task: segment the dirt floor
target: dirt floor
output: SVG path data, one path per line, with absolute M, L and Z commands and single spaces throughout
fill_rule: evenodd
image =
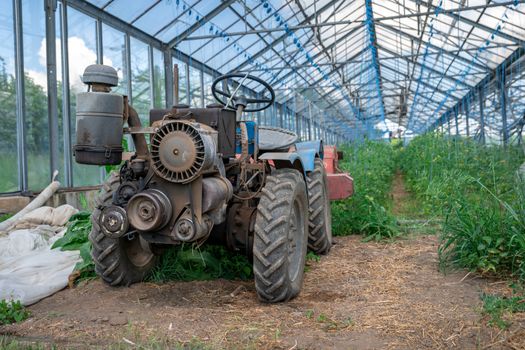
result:
M 65 290 L 30 307 L 32 317 L 21 324 L 0 327 L 0 333 L 24 340 L 54 344 L 61 348 L 105 348 L 117 344 L 119 348 L 136 348 L 135 344 L 158 345 L 175 344 L 206 345 L 212 348 L 301 349 L 438 349 L 447 348 L 470 349 L 525 349 L 525 314 L 508 315 L 511 325 L 506 331 L 487 325 L 488 318 L 482 314 L 480 296 L 483 292 L 509 294 L 508 282 L 485 279 L 463 271 L 445 274 L 438 270 L 437 239 L 435 235 L 413 235 L 386 243 L 363 242 L 357 236 L 337 238 L 330 255 L 309 263 L 302 292 L 299 297 L 285 304 L 267 305 L 258 302 L 253 283 L 236 281 L 174 282 L 160 285 L 147 283 L 137 284 L 127 288 L 111 288 L 96 280 Z
M 96 280 L 74 288 L 65 290 L 30 307 L 32 317 L 22 324 L 0 327 L 0 333 L 70 347 L 104 346 L 121 342 L 146 343 L 154 338 L 166 342 L 189 342 L 196 339 L 215 348 L 231 348 L 362 349 L 393 348 L 397 349 L 446 348 L 525 348 L 525 316 L 514 314 L 512 326 L 504 331 L 486 325 L 487 319 L 480 314 L 480 293 L 484 291 L 493 292 L 507 292 L 506 283 L 489 281 L 460 272 L 445 275 L 437 270 L 436 236 L 417 236 L 392 243 L 362 243 L 359 237 L 339 238 L 330 255 L 322 258 L 320 262 L 312 262 L 305 279 L 303 291 L 298 298 L 285 304 L 265 305 L 258 302 L 252 283 L 226 281 L 182 282 L 159 285 L 142 283 L 126 288 L 111 288 Z

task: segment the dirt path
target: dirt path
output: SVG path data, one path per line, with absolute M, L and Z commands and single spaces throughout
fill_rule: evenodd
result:
M 18 325 L 0 327 L 0 333 L 75 347 L 105 346 L 119 342 L 126 345 L 124 338 L 136 343 L 156 339 L 163 342 L 188 342 L 195 338 L 216 348 L 291 348 L 297 344 L 296 349 L 365 349 L 388 348 L 399 349 L 474 348 L 501 341 L 496 348 L 502 348 L 506 337 L 512 336 L 511 342 L 525 339 L 525 319 L 515 319 L 512 327 L 507 331 L 487 327 L 479 312 L 481 291 L 505 288 L 502 283 L 491 285 L 489 281 L 464 276 L 465 272 L 444 275 L 437 271 L 436 238 L 432 236 L 420 236 L 414 239 L 404 240 L 389 244 L 361 242 L 359 237 L 340 238 L 332 253 L 311 266 L 305 280 L 303 292 L 298 298 L 286 304 L 265 305 L 258 302 L 252 283 L 223 281 L 169 283 L 161 285 L 139 284 L 126 288 L 109 288 L 97 280 L 73 289 L 67 289 L 30 307 L 33 317 Z
M 395 175 L 393 180 L 391 193 L 392 197 L 393 205 L 393 209 L 392 207 L 393 214 L 397 215 L 403 212 L 405 208 L 407 200 L 410 195 L 407 191 L 405 187 L 403 174 L 399 170 Z
M 405 184 L 404 174 L 403 174 L 398 170 L 395 175 L 393 180 L 391 192 L 392 200 L 392 213 L 399 218 L 407 219 L 410 220 L 425 219 L 422 209 L 419 202 L 415 197 L 415 196 L 407 191 Z
M 133 285 L 129 288 L 110 288 L 97 280 L 61 292 L 30 307 L 32 318 L 20 324 L 0 327 L 0 333 L 24 339 L 57 344 L 61 347 L 86 348 L 94 347 L 105 348 L 116 344 L 122 349 L 136 348 L 128 343 L 155 345 L 204 343 L 213 348 L 312 349 L 454 349 L 495 348 L 525 349 L 525 314 L 513 315 L 511 328 L 503 331 L 487 326 L 487 319 L 481 315 L 480 293 L 485 292 L 508 293 L 507 283 L 482 279 L 462 271 L 445 275 L 438 271 L 437 256 L 437 238 L 432 235 L 413 235 L 392 243 L 365 243 L 357 236 L 339 238 L 330 255 L 322 257 L 319 262 L 311 262 L 299 297 L 285 304 L 267 305 L 258 302 L 252 282 L 225 281 L 175 282 L 160 285 L 146 283 Z M 394 184 L 394 202 L 402 205 L 406 194 L 399 175 Z

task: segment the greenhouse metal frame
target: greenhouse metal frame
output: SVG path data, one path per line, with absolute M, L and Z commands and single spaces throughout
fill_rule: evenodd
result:
M 436 129 L 447 133 L 472 137 L 484 142 L 520 142 L 525 114 L 524 52 L 525 48 L 525 1 L 488 2 L 484 1 L 358 0 L 332 0 L 284 2 L 273 0 L 162 0 L 143 1 L 107 0 L 50 0 L 34 1 L 12 0 L 0 4 L 2 43 L 0 92 L 6 101 L 14 96 L 15 106 L 5 103 L 3 131 L 6 135 L 0 145 L 5 173 L 0 192 L 23 192 L 42 189 L 57 168 L 64 187 L 96 185 L 102 176 L 99 168 L 76 165 L 72 160 L 75 123 L 75 94 L 82 88 L 80 62 L 116 65 L 121 78 L 116 91 L 126 95 L 144 119 L 150 108 L 168 108 L 177 103 L 204 106 L 213 102 L 209 89 L 214 78 L 229 72 L 241 72 L 256 75 L 273 85 L 277 93 L 277 102 L 271 109 L 246 116 L 263 125 L 273 125 L 294 130 L 304 139 L 320 138 L 331 144 L 365 139 L 380 139 L 399 134 L 407 138 Z M 174 100 L 174 66 L 179 72 L 178 101 Z M 252 85 L 242 87 L 247 95 L 259 94 Z

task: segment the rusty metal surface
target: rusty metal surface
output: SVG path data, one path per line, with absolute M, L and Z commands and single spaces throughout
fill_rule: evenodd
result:
M 327 174 L 328 186 L 329 192 L 329 196 L 330 200 L 338 200 L 347 198 L 353 195 L 354 191 L 353 180 L 354 179 L 345 173 L 340 173 L 338 174 Z
M 338 167 L 338 164 L 340 152 L 338 152 L 335 146 L 324 145 L 324 157 L 323 161 L 327 175 L 329 194 L 330 200 L 338 200 L 347 198 L 353 195 L 354 190 L 353 179 L 348 173 L 342 173 Z
M 338 153 L 335 146 L 324 146 L 324 158 L 323 160 L 325 168 L 327 174 L 332 174 L 336 173 L 338 162 Z

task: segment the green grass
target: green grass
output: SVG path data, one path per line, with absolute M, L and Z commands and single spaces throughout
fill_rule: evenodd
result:
M 306 261 L 320 262 L 321 257 L 312 251 L 309 251 L 306 256 Z
M 20 302 L 21 301 L 7 301 L 3 299 L 0 302 L 0 325 L 4 325 L 8 324 L 17 323 L 22 321 L 28 318 L 30 314 Z
M 5 221 L 13 216 L 13 214 L 2 214 L 4 215 L 0 215 L 0 222 L 1 222 Z
M 163 282 L 173 280 L 189 281 L 194 280 L 208 280 L 220 278 L 234 280 L 239 279 L 244 280 L 252 278 L 252 265 L 245 256 L 227 251 L 224 247 L 209 245 L 197 248 L 190 245 L 184 245 L 167 249 L 162 256 L 158 264 L 147 279 L 154 282 Z M 72 216 L 68 224 L 68 228 L 64 236 L 55 242 L 52 248 L 58 248 L 62 250 L 79 250 L 83 260 L 74 267 L 80 274 L 79 281 L 96 277 L 94 270 L 94 265 L 90 254 L 91 246 L 88 236 L 91 229 L 90 212 L 81 212 Z
M 522 150 L 518 147 L 484 146 L 470 139 L 446 137 L 438 134 L 428 134 L 415 138 L 400 154 L 400 163 L 406 175 L 407 187 L 420 199 L 425 215 L 443 220 L 439 254 L 441 267 L 459 266 L 486 274 L 509 275 L 525 280 L 525 181 L 518 176 L 516 171 L 525 160 Z
M 366 141 L 362 143 L 351 144 L 340 148 L 344 153 L 344 159 L 339 165 L 342 170 L 350 173 L 354 180 L 354 195 L 350 198 L 344 200 L 332 202 L 332 215 L 333 235 L 342 236 L 352 234 L 363 234 L 366 240 L 377 240 L 396 237 L 401 234 L 396 219 L 391 213 L 391 201 L 390 192 L 396 164 L 395 159 L 395 151 L 390 143 Z
M 46 344 L 41 343 L 35 344 L 14 339 L 3 336 L 0 336 L 0 350 L 32 350 L 57 349 L 56 346 L 50 346 Z
M 231 280 L 247 280 L 253 277 L 252 265 L 246 256 L 234 253 L 221 246 L 205 245 L 197 249 L 191 245 L 184 245 L 168 249 L 161 257 L 160 261 L 147 279 L 153 282 L 164 282 L 172 280 L 188 281 L 195 280 L 209 280 L 221 278 Z
M 520 312 L 525 312 L 525 295 L 520 296 L 514 295 L 510 297 L 506 297 L 489 294 L 483 294 L 481 298 L 483 302 L 483 313 L 489 317 L 488 324 L 496 326 L 502 329 L 506 329 L 510 326 L 510 322 L 504 318 L 508 314 Z

